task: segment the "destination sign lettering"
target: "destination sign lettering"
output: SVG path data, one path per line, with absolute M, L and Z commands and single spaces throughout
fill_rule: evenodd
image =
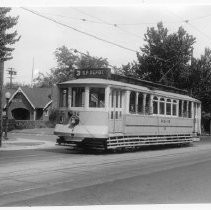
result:
M 93 69 L 94 68 L 90 69 L 79 69 L 75 70 L 75 77 L 78 78 L 102 78 L 106 79 L 110 77 L 111 71 L 109 68 L 99 68 Z

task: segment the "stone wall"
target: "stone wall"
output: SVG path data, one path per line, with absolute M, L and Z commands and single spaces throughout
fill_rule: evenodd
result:
M 28 129 L 39 128 L 43 128 L 48 127 L 48 123 L 47 121 L 39 120 L 34 121 L 32 120 L 16 120 L 15 127 L 17 129 Z

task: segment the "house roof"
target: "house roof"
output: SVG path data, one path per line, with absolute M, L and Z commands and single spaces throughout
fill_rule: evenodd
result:
M 4 96 L 7 91 L 11 93 L 11 97 L 10 100 L 12 100 L 12 99 L 18 92 L 22 92 L 23 94 L 27 99 L 34 109 L 35 108 L 43 108 L 52 101 L 49 97 L 51 94 L 51 88 L 38 88 L 22 87 L 18 87 L 20 88 L 12 89 L 4 89 L 3 92 L 3 102 L 4 106 L 6 104 L 6 100 Z

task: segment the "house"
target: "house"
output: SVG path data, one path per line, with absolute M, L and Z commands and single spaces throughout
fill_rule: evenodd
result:
M 19 87 L 15 89 L 3 89 L 3 104 L 4 110 L 6 107 L 6 101 L 5 96 L 4 98 L 6 92 L 10 92 L 11 96 L 8 102 L 8 115 L 9 119 L 24 120 L 48 120 L 49 116 L 49 109 L 51 108 L 52 102 L 51 95 L 52 97 L 52 89 L 50 88 L 37 88 L 23 87 Z

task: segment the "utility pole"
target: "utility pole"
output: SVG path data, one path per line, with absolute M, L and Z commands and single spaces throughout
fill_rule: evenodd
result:
M 8 71 L 7 69 L 9 76 L 8 78 L 10 79 L 10 88 L 12 88 L 12 80 L 14 77 L 12 76 L 17 75 L 17 71 L 14 70 L 14 68 L 8 68 Z
M 32 88 L 33 87 L 33 83 L 34 75 L 34 57 L 33 57 L 32 70 L 31 84 Z
M 3 88 L 3 84 L 4 70 L 4 62 L 0 57 L 0 148 L 2 145 L 2 135 L 3 127 L 2 129 L 3 124 L 2 113 L 2 108 L 3 106 L 2 101 L 3 95 L 2 97 L 3 93 L 2 95 L 3 90 L 2 92 Z

